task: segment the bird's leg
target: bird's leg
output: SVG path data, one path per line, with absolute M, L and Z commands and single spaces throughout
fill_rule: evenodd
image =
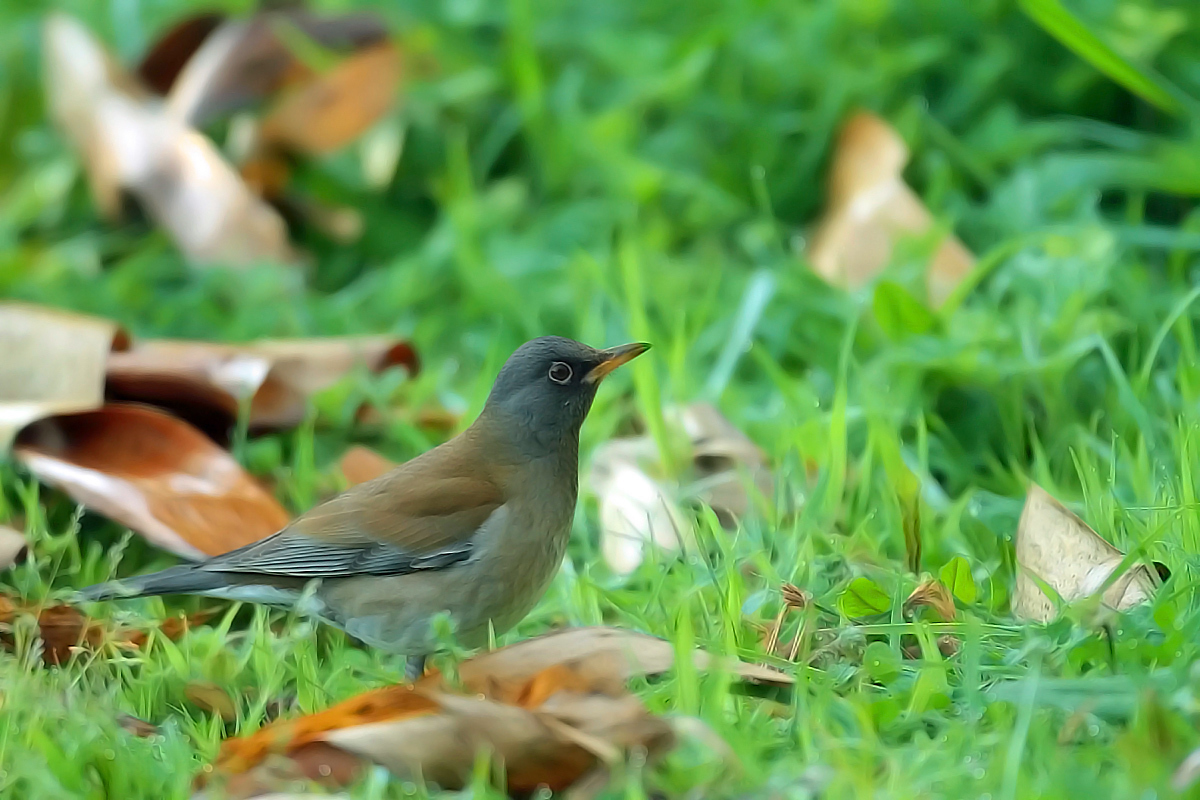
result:
M 424 675 L 426 655 L 411 655 L 406 658 L 405 677 L 408 682 L 414 683 Z

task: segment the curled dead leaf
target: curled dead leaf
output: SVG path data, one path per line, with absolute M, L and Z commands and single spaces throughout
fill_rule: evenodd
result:
M 903 605 L 906 610 L 924 606 L 930 608 L 945 622 L 953 621 L 956 617 L 956 609 L 953 598 L 946 586 L 936 579 L 930 578 L 918 585 L 910 594 Z
M 83 505 L 120 522 L 157 545 L 189 559 L 200 560 L 264 538 L 284 526 L 290 517 L 277 501 L 250 478 L 230 455 L 184 422 L 145 406 L 110 404 L 98 410 L 46 418 L 23 430 L 14 446 L 15 457 L 41 481 L 61 489 Z
M 340 468 L 350 486 L 366 482 L 382 475 L 394 468 L 396 464 L 370 449 L 360 445 L 356 445 L 347 450 L 340 462 Z
M 225 434 L 237 416 L 240 400 L 250 398 L 249 426 L 254 431 L 284 429 L 303 421 L 309 397 L 331 386 L 358 367 L 377 372 L 399 365 L 416 374 L 420 364 L 412 344 L 389 336 L 352 336 L 309 339 L 262 340 L 244 344 L 226 344 L 179 340 L 150 340 L 138 342 L 126 352 L 114 353 L 107 365 L 108 392 L 112 398 L 150 403 L 170 409 L 207 430 Z
M 1124 554 L 1101 537 L 1077 516 L 1036 484 L 1031 483 L 1018 525 L 1016 540 L 1017 577 L 1012 602 L 1013 613 L 1019 619 L 1046 622 L 1054 618 L 1057 612 L 1054 604 L 1031 577 L 1030 572 L 1048 585 L 1067 603 L 1094 595 L 1123 560 Z M 1142 564 L 1134 564 L 1105 591 L 1102 598 L 1105 604 L 1117 610 L 1126 610 L 1151 598 L 1157 590 L 1158 574 Z
M 24 427 L 40 418 L 54 414 L 95 409 L 103 403 L 105 365 L 111 351 L 128 348 L 129 336 L 116 324 L 108 320 L 25 303 L 0 302 L 0 384 L 0 449 L 7 450 L 16 434 Z
M 902 172 L 910 154 L 902 138 L 883 120 L 868 112 L 858 112 L 845 123 L 837 139 L 830 175 L 826 210 L 814 233 L 808 253 L 815 270 L 829 282 L 854 288 L 864 286 L 888 265 L 895 240 L 903 234 L 918 235 L 930 229 L 933 218 L 917 196 L 903 180 Z M 947 236 L 932 258 L 927 272 L 927 292 L 931 305 L 940 306 L 974 265 L 973 256 L 953 234 Z
M 282 218 L 251 191 L 208 139 L 166 109 L 122 69 L 81 23 L 67 14 L 56 12 L 47 17 L 43 30 L 46 83 L 52 114 L 83 159 L 98 209 L 110 220 L 119 216 L 123 191 L 135 197 L 150 217 L 170 234 L 182 252 L 194 262 L 242 265 L 267 261 L 286 263 L 296 260 Z

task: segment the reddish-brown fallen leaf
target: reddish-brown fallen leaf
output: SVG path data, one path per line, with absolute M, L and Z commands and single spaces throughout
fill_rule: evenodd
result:
M 70 657 L 74 649 L 83 645 L 93 649 L 100 647 L 107 637 L 104 626 L 84 616 L 77 608 L 63 604 L 58 604 L 42 608 L 37 617 L 40 636 L 43 642 L 43 659 L 47 664 L 58 665 L 66 662 Z
M 337 382 L 358 366 L 376 372 L 400 365 L 414 375 L 419 369 L 419 358 L 410 343 L 388 336 L 361 336 L 281 340 L 263 340 L 239 345 L 177 340 L 149 340 L 136 343 L 130 350 L 112 355 L 108 363 L 108 393 L 115 399 L 145 402 L 168 408 L 213 433 L 227 432 L 237 413 L 241 398 L 250 398 L 249 425 L 254 432 L 292 427 L 304 419 L 308 398 Z
M 224 742 L 216 765 L 217 769 L 227 774 L 241 773 L 259 764 L 270 754 L 276 752 L 293 752 L 307 745 L 321 741 L 326 732 L 345 727 L 397 720 L 437 712 L 438 706 L 436 702 L 410 685 L 397 685 L 374 690 L 352 698 L 323 711 L 293 720 L 273 723 L 248 736 Z
M 44 604 L 36 603 L 32 604 L 0 594 L 0 626 L 10 626 L 20 617 L 30 617 L 36 620 L 38 638 L 42 641 L 44 664 L 57 665 L 67 662 L 76 649 L 85 647 L 94 651 L 107 644 L 128 648 L 142 647 L 150 636 L 147 628 L 126 628 L 115 630 L 109 625 L 89 617 L 74 606 L 60 603 Z M 159 629 L 167 638 L 176 639 L 192 625 L 198 624 L 212 615 L 212 611 L 204 611 L 186 618 L 167 619 Z M 14 639 L 7 630 L 0 638 L 5 646 L 12 646 Z
M 40 480 L 65 491 L 78 502 L 131 528 L 157 545 L 189 559 L 200 560 L 264 538 L 287 524 L 289 514 L 226 453 L 188 424 L 149 407 L 111 403 L 96 411 L 50 417 L 23 429 L 14 447 L 15 457 Z
M 264 119 L 260 131 L 260 143 L 265 148 L 275 147 L 308 154 L 322 154 L 334 151 L 357 138 L 384 115 L 395 103 L 401 71 L 400 53 L 392 43 L 382 42 L 349 57 L 326 74 L 289 91 Z
M 26 303 L 4 302 L 0 304 L 0 402 L 0 452 L 5 452 L 20 429 L 34 421 L 48 415 L 96 408 L 103 403 L 105 365 L 111 351 L 129 347 L 129 337 L 117 324 L 109 320 Z
M 918 235 L 930 229 L 933 217 L 904 181 L 901 173 L 910 156 L 906 144 L 886 122 L 871 113 L 859 112 L 848 120 L 839 134 L 829 178 L 827 209 L 810 242 L 809 257 L 818 274 L 830 282 L 855 288 L 865 285 L 888 265 L 895 240 L 903 234 Z M 940 306 L 975 264 L 973 256 L 953 234 L 946 237 L 930 261 L 927 276 L 927 292 L 931 305 Z
M 162 35 L 143 56 L 137 68 L 137 74 L 150 89 L 160 95 L 167 95 L 180 72 L 205 41 L 225 20 L 225 15 L 215 12 L 203 12 L 185 18 L 177 22 Z
M 15 624 L 19 617 L 31 617 L 36 620 L 37 634 L 42 643 L 42 660 L 49 665 L 60 665 L 68 660 L 75 649 L 85 645 L 92 648 L 98 647 L 107 639 L 104 626 L 88 618 L 75 608 L 64 604 L 29 605 L 0 594 L 0 624 L 6 627 Z M 14 640 L 12 634 L 6 631 L 0 639 L 7 646 L 12 646 Z
M 339 465 L 343 474 L 350 486 L 366 482 L 386 473 L 395 468 L 396 464 L 370 449 L 360 445 L 355 445 L 346 451 L 341 460 Z

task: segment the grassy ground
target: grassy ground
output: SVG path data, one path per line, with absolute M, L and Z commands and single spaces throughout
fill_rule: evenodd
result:
M 434 400 L 474 415 L 502 358 L 524 339 L 554 331 L 600 345 L 645 338 L 657 348 L 604 388 L 584 432 L 584 453 L 664 402 L 710 399 L 771 453 L 802 509 L 793 519 L 752 518 L 733 535 L 703 524 L 704 554 L 617 580 L 599 560 L 594 502 L 583 501 L 567 564 L 541 604 L 505 641 L 567 623 L 611 622 L 721 650 L 758 648 L 753 622 L 772 619 L 783 580 L 805 587 L 828 610 L 851 577 L 867 574 L 899 598 L 908 591 L 900 507 L 884 461 L 897 445 L 922 477 L 924 566 L 932 572 L 956 554 L 967 557 L 981 593 L 956 626 L 962 651 L 863 667 L 863 649 L 876 640 L 898 657 L 904 636 L 925 629 L 900 618 L 860 627 L 827 615 L 836 636 L 783 707 L 734 694 L 722 683 L 679 674 L 638 690 L 655 710 L 698 713 L 729 741 L 745 769 L 730 771 L 700 746 L 681 749 L 649 781 L 672 796 L 1077 798 L 1170 796 L 1169 774 L 1197 743 L 1200 535 L 1195 479 L 1200 472 L 1200 368 L 1196 359 L 1195 252 L 1200 249 L 1200 150 L 1187 135 L 1196 105 L 1185 98 L 1157 109 L 1059 44 L 1010 2 L 701 0 L 686 5 L 660 0 L 379 3 L 421 73 L 408 92 L 406 145 L 396 180 L 382 193 L 363 188 L 353 152 L 305 168 L 298 179 L 319 195 L 363 209 L 367 234 L 353 247 L 308 238 L 320 258 L 314 273 L 189 271 L 160 232 L 99 224 L 73 158 L 43 118 L 35 24 L 44 2 L 0 0 L 0 293 L 110 315 L 138 334 L 220 339 L 388 331 L 413 337 L 428 368 L 409 385 L 355 384 L 349 393 L 391 395 L 412 407 Z M 246 609 L 135 659 L 108 654 L 45 670 L 26 644 L 0 657 L 0 796 L 25 798 L 180 797 L 226 733 L 255 730 L 272 700 L 295 697 L 293 712 L 313 710 L 398 675 L 399 663 L 302 621 Z M 981 256 L 981 280 L 955 307 L 927 320 L 896 320 L 870 291 L 846 295 L 813 278 L 797 248 L 822 204 L 823 177 L 837 123 L 860 104 L 888 117 L 914 149 L 906 176 L 937 216 Z M 1030 478 L 1072 503 L 1100 533 L 1123 548 L 1141 542 L 1174 573 L 1154 604 L 1117 619 L 1105 634 L 1075 615 L 1047 626 L 1017 625 L 1008 613 L 1016 519 Z M 0 580 L 31 599 L 61 595 L 108 572 L 122 530 L 76 510 L 8 465 L 0 468 L 5 513 L 26 515 L 34 535 L 33 558 Z M 333 486 L 333 459 L 353 440 L 403 459 L 436 443 L 429 433 L 402 423 L 371 433 L 352 427 L 344 394 L 324 399 L 314 425 L 238 447 L 243 464 L 276 482 L 281 500 L 299 512 Z M 1191 96 L 1200 97 L 1200 12 L 1184 1 L 1079 0 L 1070 7 L 1123 57 L 1154 66 Z M 63 1 L 130 59 L 161 24 L 188 7 L 182 0 Z M 241 696 L 239 720 L 228 725 L 185 702 L 186 682 L 213 680 Z M 115 618 L 156 619 L 189 602 L 149 600 L 102 607 Z M 913 240 L 895 255 L 894 278 L 910 282 L 931 248 Z M 163 738 L 138 740 L 117 728 L 119 712 L 161 723 Z M 373 774 L 354 797 L 399 797 L 418 790 Z M 170 561 L 135 540 L 122 553 L 124 571 Z M 635 799 L 648 791 L 634 778 L 614 792 Z M 750 297 L 766 288 L 771 298 L 759 313 Z

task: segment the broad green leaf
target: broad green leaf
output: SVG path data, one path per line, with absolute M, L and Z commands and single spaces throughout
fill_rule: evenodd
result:
M 950 703 L 949 694 L 949 687 L 944 664 L 932 664 L 921 668 L 913 688 L 909 708 L 911 712 L 919 714 L 931 709 L 942 709 L 948 707 Z
M 936 327 L 937 319 L 930 310 L 901 285 L 893 281 L 881 281 L 877 286 L 874 293 L 873 306 L 876 320 L 886 336 L 893 341 L 899 341 L 914 335 L 928 333 Z
M 890 607 L 890 596 L 873 581 L 865 577 L 859 577 L 854 579 L 838 598 L 838 606 L 842 613 L 849 618 L 857 618 L 880 615 L 887 612 Z
M 1183 93 L 1160 76 L 1126 59 L 1098 37 L 1077 17 L 1058 0 L 1021 0 L 1020 4 L 1025 13 L 1048 33 L 1077 55 L 1114 81 L 1148 102 L 1171 114 L 1183 114 L 1186 109 L 1179 96 Z
M 902 665 L 900 655 L 884 642 L 876 641 L 867 646 L 863 655 L 863 665 L 870 677 L 874 680 L 881 683 L 889 683 L 901 673 Z
M 973 603 L 977 596 L 977 592 L 968 561 L 962 556 L 956 556 L 943 566 L 938 575 L 942 582 L 958 600 L 968 604 Z

